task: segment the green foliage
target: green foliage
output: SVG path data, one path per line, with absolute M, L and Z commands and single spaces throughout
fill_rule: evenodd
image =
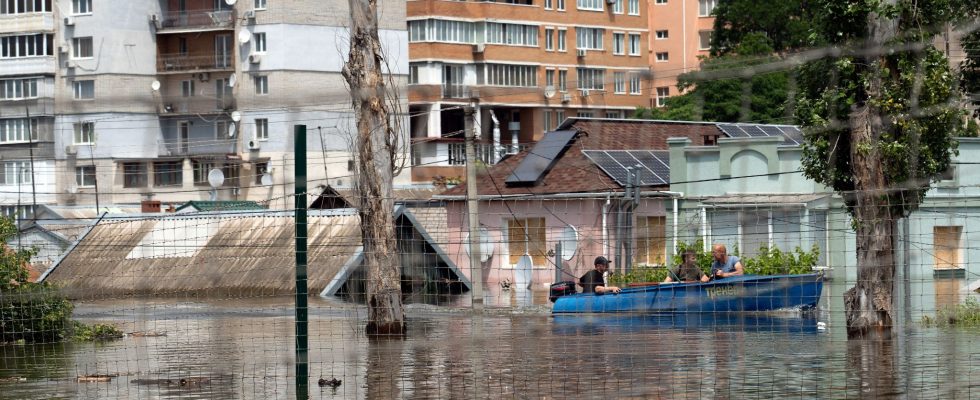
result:
M 113 325 L 103 324 L 86 325 L 76 321 L 73 324 L 72 332 L 74 341 L 105 341 L 123 338 L 123 332 Z
M 31 257 L 36 253 L 35 249 L 20 250 L 16 251 L 9 248 L 4 244 L 9 238 L 17 233 L 17 229 L 12 220 L 8 218 L 0 218 L 0 283 L 0 343 L 21 341 L 28 342 L 51 342 L 65 339 L 72 325 L 70 318 L 74 306 L 49 285 L 29 282 L 28 264 Z
M 793 251 L 782 251 L 776 247 L 761 246 L 758 255 L 754 258 L 742 258 L 745 274 L 764 275 L 801 274 L 811 273 L 813 267 L 817 265 L 819 258 L 820 251 L 817 245 L 814 244 L 810 251 L 804 251 L 801 247 L 797 246 Z
M 666 277 L 668 273 L 666 268 L 661 266 L 653 267 L 644 267 L 634 267 L 629 273 L 611 273 L 608 278 L 610 285 L 619 286 L 624 286 L 629 283 L 646 282 L 662 282 Z
M 927 326 L 949 327 L 950 326 L 976 327 L 980 326 L 980 301 L 973 297 L 968 297 L 963 304 L 951 306 L 947 306 L 939 310 L 935 317 L 923 316 L 922 323 Z
M 728 54 L 744 42 L 746 35 L 763 35 L 769 39 L 773 50 L 781 53 L 806 46 L 811 23 L 806 6 L 806 2 L 802 0 L 721 0 L 713 11 L 715 18 L 711 47 L 713 56 Z

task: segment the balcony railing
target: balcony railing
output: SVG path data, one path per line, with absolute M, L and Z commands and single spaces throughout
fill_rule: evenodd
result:
M 190 55 L 184 54 L 161 54 L 158 59 L 157 71 L 162 73 L 169 72 L 179 73 L 182 72 L 206 70 L 230 70 L 234 68 L 233 63 L 233 57 L 231 53 L 225 54 Z
M 469 86 L 464 85 L 460 84 L 445 84 L 445 82 L 442 86 L 442 98 L 470 98 L 470 90 Z
M 182 29 L 204 28 L 211 29 L 215 28 L 224 29 L 230 29 L 234 27 L 234 15 L 232 10 L 195 10 L 193 11 L 179 11 L 166 13 L 161 17 L 160 26 L 160 30 L 177 29 Z
M 227 97 L 215 99 L 213 94 L 206 94 L 193 97 L 166 97 L 160 104 L 159 114 L 210 114 L 229 111 L 234 108 L 235 104 L 234 98 L 229 96 Z
M 461 166 L 466 164 L 465 142 L 458 140 L 451 141 L 427 141 L 413 144 L 413 161 L 415 165 L 436 166 Z M 514 154 L 525 149 L 526 145 L 513 146 L 509 144 L 501 143 L 498 152 L 492 143 L 481 142 L 475 144 L 476 157 L 481 162 L 488 165 L 496 164 L 503 157 L 508 154 Z
M 212 139 L 208 140 L 194 139 L 188 140 L 158 140 L 159 156 L 184 156 L 214 154 L 225 154 L 234 153 L 236 141 L 233 139 Z

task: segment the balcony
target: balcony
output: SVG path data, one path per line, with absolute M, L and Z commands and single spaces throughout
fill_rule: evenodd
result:
M 5 34 L 23 32 L 53 32 L 55 28 L 53 13 L 48 12 L 46 13 L 29 13 L 0 15 L 0 34 Z
M 158 33 L 177 33 L 197 31 L 224 30 L 234 29 L 235 16 L 233 10 L 195 10 L 193 11 L 180 11 L 164 13 L 159 19 L 157 23 L 157 29 Z
M 162 115 L 212 114 L 223 113 L 227 112 L 235 107 L 235 102 L 233 97 L 219 98 L 212 98 L 213 94 L 204 93 L 200 96 L 188 97 L 168 97 L 164 98 L 158 111 Z
M 461 166 L 466 165 L 465 148 L 465 142 L 461 139 L 439 139 L 433 140 L 425 138 L 412 144 L 412 154 L 413 166 Z M 503 157 L 508 154 L 514 154 L 525 149 L 527 145 L 512 146 L 501 142 L 499 152 L 495 149 L 493 143 L 479 142 L 475 145 L 476 158 L 481 162 L 488 165 L 494 165 Z
M 2 71 L 2 75 L 54 75 L 57 71 L 57 64 L 55 56 L 37 56 L 33 57 L 5 58 L 0 59 L 0 71 Z
M 233 56 L 230 52 L 226 54 L 211 54 L 199 55 L 177 54 L 159 54 L 157 70 L 159 74 L 197 72 L 226 71 L 231 71 L 234 69 Z
M 459 84 L 445 84 L 445 82 L 442 86 L 442 97 L 448 99 L 467 99 L 471 97 L 471 92 L 470 87 L 465 85 Z
M 182 156 L 207 155 L 226 154 L 235 153 L 236 139 L 191 139 L 189 140 L 159 140 L 158 143 L 159 156 L 163 157 Z

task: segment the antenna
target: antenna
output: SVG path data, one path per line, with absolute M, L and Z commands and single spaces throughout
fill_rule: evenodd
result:
M 265 186 L 269 186 L 273 184 L 273 178 L 271 174 L 267 172 L 267 173 L 263 174 L 261 178 L 260 183 Z
M 237 81 L 237 77 L 235 73 L 232 73 L 229 77 L 227 83 L 228 87 L 234 87 Z
M 230 115 L 231 120 L 237 123 L 238 122 L 241 120 L 241 112 L 236 110 L 237 111 L 233 111 Z
M 154 80 L 151 84 L 151 89 L 154 91 L 159 91 L 161 87 L 161 82 L 157 80 Z
M 495 249 L 495 245 L 491 239 L 489 230 L 484 227 L 480 227 L 479 232 L 480 244 L 479 242 L 480 260 L 481 262 L 485 262 L 489 260 L 493 254 Z M 469 233 L 467 233 L 464 238 L 464 243 L 469 243 Z M 466 253 L 469 254 L 469 246 L 464 246 Z
M 250 32 L 246 30 L 241 30 L 238 35 L 238 39 L 241 44 L 245 44 L 249 42 L 251 37 L 251 33 Z
M 211 201 L 217 201 L 217 188 L 221 186 L 224 182 L 225 177 L 223 171 L 220 169 L 215 168 L 210 170 L 208 174 L 208 184 L 212 187 L 211 196 Z
M 224 0 L 224 1 L 227 5 L 232 6 L 238 1 L 236 0 Z
M 545 87 L 544 96 L 549 99 L 554 97 L 555 96 L 557 92 L 554 86 L 550 85 L 549 85 Z
M 229 138 L 234 138 L 237 129 L 237 125 L 234 121 L 228 125 L 228 133 L 227 133 Z
M 563 230 L 559 239 L 562 247 L 562 258 L 567 261 L 571 260 L 574 256 L 577 249 L 578 241 L 578 235 L 577 230 L 573 225 L 568 225 Z

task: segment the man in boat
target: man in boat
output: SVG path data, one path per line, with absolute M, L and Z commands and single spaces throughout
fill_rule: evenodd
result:
M 714 244 L 712 253 L 714 260 L 711 267 L 711 275 L 716 279 L 742 275 L 744 274 L 744 269 L 742 264 L 737 256 L 729 255 L 728 256 L 726 247 L 722 244 Z
M 705 275 L 697 265 L 697 254 L 692 250 L 685 250 L 682 254 L 682 264 L 678 266 L 676 270 L 672 271 L 672 274 L 669 274 L 664 281 L 666 283 L 674 282 L 675 277 L 681 281 L 679 282 L 707 282 L 710 280 L 709 276 Z
M 621 289 L 615 286 L 606 286 L 603 274 L 608 270 L 609 260 L 602 256 L 598 256 L 594 262 L 594 269 L 589 271 L 580 278 L 579 285 L 583 287 L 583 293 L 594 293 L 598 294 L 609 293 L 619 293 Z

